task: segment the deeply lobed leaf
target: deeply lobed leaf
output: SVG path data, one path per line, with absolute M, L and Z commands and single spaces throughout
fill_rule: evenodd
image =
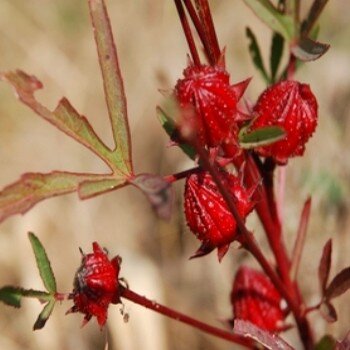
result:
M 53 172 L 44 174 L 42 173 L 29 173 L 23 174 L 19 180 L 5 187 L 0 193 L 0 222 L 1 222 L 10 216 L 17 214 L 24 214 L 36 204 L 41 201 L 48 198 L 73 192 L 79 188 L 80 184 L 86 181 L 90 181 L 103 179 L 105 175 L 72 173 L 68 172 L 55 171 Z

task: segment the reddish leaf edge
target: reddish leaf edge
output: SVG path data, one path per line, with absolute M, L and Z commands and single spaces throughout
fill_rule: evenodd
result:
M 79 195 L 81 186 L 88 181 L 98 181 L 114 179 L 118 179 L 112 174 L 94 174 L 80 173 L 61 171 L 53 171 L 49 173 L 26 173 L 21 176 L 20 179 L 4 187 L 0 192 L 0 223 L 9 217 L 18 214 L 24 214 L 41 201 L 50 198 L 75 192 Z M 102 191 L 95 193 L 93 196 L 87 197 L 80 196 L 80 199 L 87 199 L 98 195 L 107 192 L 107 188 Z M 127 179 L 124 179 L 123 183 L 116 187 L 109 188 L 110 191 L 128 184 Z

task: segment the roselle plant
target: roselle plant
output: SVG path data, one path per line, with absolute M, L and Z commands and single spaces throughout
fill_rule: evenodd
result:
M 45 291 L 7 285 L 0 289 L 0 300 L 9 306 L 20 307 L 23 297 L 34 298 L 45 304 L 34 325 L 34 330 L 43 329 L 55 306 L 68 304 L 67 313 L 81 313 L 85 324 L 95 317 L 101 330 L 107 322 L 109 308 L 122 303 L 126 299 L 219 338 L 250 349 L 297 349 L 284 340 L 284 332 L 291 328 L 297 329 L 303 349 L 350 349 L 350 333 L 343 339 L 336 339 L 330 335 L 316 335 L 308 316 L 312 312 L 316 312 L 328 322 L 335 322 L 338 316 L 332 300 L 350 290 L 350 267 L 346 267 L 331 278 L 332 241 L 328 240 L 320 253 L 318 273 L 320 288 L 320 297 L 317 303 L 310 303 L 302 294 L 297 278 L 311 210 L 311 197 L 305 201 L 296 238 L 292 254 L 287 252 L 281 217 L 283 201 L 276 196 L 275 181 L 276 172 L 283 172 L 294 157 L 303 156 L 308 142 L 317 128 L 318 116 L 317 98 L 308 83 L 295 80 L 295 74 L 300 65 L 319 59 L 330 46 L 317 41 L 318 21 L 327 1 L 315 0 L 304 18 L 300 14 L 300 0 L 281 0 L 274 3 L 267 0 L 248 0 L 244 1 L 273 32 L 270 56 L 270 69 L 266 70 L 255 34 L 248 27 L 249 50 L 254 64 L 267 86 L 255 103 L 249 103 L 244 94 L 251 81 L 250 77 L 240 82 L 232 82 L 225 63 L 225 47 L 220 44 L 207 0 L 174 0 L 190 53 L 187 64 L 173 89 L 165 98 L 164 107 L 157 107 L 158 117 L 172 144 L 180 148 L 193 162 L 193 168 L 167 176 L 134 172 L 126 99 L 117 53 L 104 0 L 88 0 L 103 80 L 114 145 L 110 147 L 99 137 L 87 119 L 77 111 L 66 98 L 62 98 L 54 110 L 47 109 L 35 97 L 35 92 L 44 86 L 37 78 L 20 70 L 1 73 L 0 78 L 11 85 L 21 102 L 100 158 L 110 170 L 104 174 L 55 171 L 48 173 L 26 173 L 17 181 L 5 187 L 0 193 L 0 221 L 13 215 L 25 213 L 42 200 L 76 191 L 80 199 L 86 199 L 130 185 L 144 192 L 159 217 L 166 219 L 171 215 L 173 200 L 172 182 L 184 180 L 184 212 L 187 225 L 200 242 L 199 249 L 190 257 L 200 259 L 205 255 L 217 253 L 219 263 L 228 254 L 237 254 L 237 249 L 229 248 L 235 243 L 255 258 L 257 267 L 239 266 L 227 296 L 232 306 L 232 317 L 222 326 L 215 326 L 162 305 L 135 292 L 127 282 L 128 277 L 123 274 L 122 258 L 118 256 L 110 258 L 108 252 L 97 242 L 92 242 L 92 252 L 81 251 L 81 265 L 76 271 L 71 292 L 66 293 L 59 290 L 48 256 L 38 237 L 32 233 L 28 234 Z M 252 232 L 245 221 L 254 210 L 262 224 L 262 231 Z M 256 239 L 257 235 L 266 237 L 274 257 L 272 262 Z M 289 58 L 284 67 L 282 57 L 285 52 Z

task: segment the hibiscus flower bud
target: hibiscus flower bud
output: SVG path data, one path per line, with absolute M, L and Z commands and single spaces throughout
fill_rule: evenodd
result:
M 269 145 L 256 148 L 258 154 L 264 157 L 272 157 L 278 164 L 286 164 L 289 157 L 299 156 L 303 155 L 306 143 L 316 129 L 317 124 L 318 108 L 317 101 L 309 86 L 295 81 L 283 81 L 273 85 L 264 91 L 259 98 L 254 108 L 254 114 L 255 118 L 250 129 L 252 130 L 267 126 L 280 126 L 285 130 L 286 136 L 281 140 Z
M 237 224 L 218 188 L 211 176 L 208 172 L 200 172 L 188 176 L 186 180 L 184 197 L 185 214 L 188 226 L 202 243 L 202 245 L 193 257 L 198 257 L 209 253 L 216 248 L 218 249 L 218 256 L 220 261 L 228 250 L 230 243 L 236 239 L 237 233 Z M 254 204 L 251 199 L 253 190 L 248 190 L 243 187 L 239 178 L 226 172 L 221 172 L 221 178 L 225 185 L 229 190 L 236 205 L 239 213 L 244 220 L 253 208 Z
M 110 303 L 116 304 L 120 302 L 119 293 L 119 285 L 118 278 L 121 260 L 119 256 L 110 260 L 105 251 L 101 249 L 97 242 L 93 242 L 93 253 L 87 254 L 83 254 L 81 265 L 77 271 L 74 280 L 74 289 L 72 295 L 74 306 L 66 313 L 79 312 L 85 314 L 83 326 L 94 316 L 96 317 L 99 325 L 103 327 L 107 319 L 107 311 Z
M 200 66 L 191 65 L 183 71 L 184 78 L 179 80 L 175 87 L 175 96 L 182 110 L 182 116 L 184 120 L 180 124 L 180 131 L 182 127 L 187 137 L 189 127 L 195 130 L 194 134 L 201 145 L 211 147 L 215 147 L 221 144 L 224 139 L 230 134 L 230 131 L 234 124 L 237 111 L 236 107 L 240 92 L 236 86 L 231 86 L 229 82 L 229 75 L 223 67 L 202 65 Z M 246 86 L 240 88 L 245 89 Z
M 284 313 L 280 306 L 282 298 L 268 277 L 264 273 L 248 267 L 244 266 L 237 271 L 234 281 L 233 288 L 231 295 L 231 301 L 233 308 L 234 318 L 248 321 L 265 330 L 274 332 L 281 330 L 284 317 Z

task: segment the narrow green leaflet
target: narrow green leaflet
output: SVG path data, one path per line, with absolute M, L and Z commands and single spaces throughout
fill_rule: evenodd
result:
M 276 77 L 278 70 L 282 57 L 284 46 L 284 38 L 279 33 L 275 32 L 273 34 L 271 46 L 270 59 L 270 63 L 271 81 L 272 83 L 276 82 Z
M 239 137 L 239 141 L 242 148 L 248 149 L 267 145 L 271 144 L 284 138 L 285 136 L 285 131 L 281 127 L 275 126 L 269 126 L 267 127 L 263 127 L 247 133 L 240 133 Z
M 57 292 L 56 281 L 48 258 L 45 250 L 43 246 L 39 240 L 34 233 L 29 232 L 28 234 L 32 247 L 41 278 L 47 291 L 53 294 Z
M 96 134 L 92 127 L 84 116 L 81 116 L 72 106 L 66 98 L 61 99 L 61 100 L 56 108 L 53 112 L 49 110 L 35 99 L 34 94 L 37 90 L 42 88 L 43 84 L 34 76 L 31 76 L 20 70 L 17 70 L 13 72 L 0 73 L 0 80 L 6 81 L 13 86 L 19 99 L 37 114 L 74 139 L 85 146 L 97 155 L 111 167 L 113 167 L 113 157 L 112 153 Z
M 173 119 L 169 117 L 163 109 L 159 107 L 157 107 L 157 112 L 158 118 L 162 126 L 171 139 L 173 137 L 176 131 L 176 128 L 175 123 Z M 182 143 L 178 145 L 186 155 L 190 158 L 194 160 L 196 156 L 196 152 L 194 148 L 186 143 Z
M 262 21 L 266 23 L 272 30 L 280 33 L 288 42 L 294 35 L 294 22 L 292 18 L 286 15 L 281 14 L 272 4 L 269 0 L 244 0 L 244 1 Z
M 118 156 L 118 167 L 124 174 L 132 174 L 131 142 L 128 122 L 126 98 L 124 90 L 122 77 L 119 66 L 117 54 L 110 23 L 105 4 L 103 0 L 89 0 L 90 13 L 94 29 L 94 33 L 102 74 L 105 94 L 116 147 L 115 152 Z
M 248 26 L 246 29 L 246 35 L 249 41 L 249 51 L 253 62 L 255 66 L 262 75 L 263 78 L 267 84 L 271 81 L 265 69 L 262 57 L 258 43 L 256 38 L 254 34 Z
M 78 189 L 80 183 L 90 180 L 95 180 L 103 178 L 104 175 L 70 173 L 66 172 L 55 171 L 53 172 L 44 174 L 42 173 L 29 173 L 23 174 L 19 180 L 7 186 L 0 191 L 0 222 L 1 222 L 10 216 L 17 214 L 23 214 L 30 210 L 34 205 L 43 200 L 52 197 L 69 193 L 74 192 Z
M 322 56 L 327 52 L 330 47 L 330 45 L 318 42 L 306 37 L 300 39 L 297 44 L 291 47 L 291 52 L 299 59 L 304 62 L 316 60 Z
M 12 306 L 17 308 L 21 307 L 21 303 L 22 297 L 26 297 L 39 299 L 41 301 L 48 300 L 53 297 L 48 293 L 46 292 L 29 289 L 29 290 L 18 287 L 9 286 L 5 286 L 1 288 L 0 289 L 0 301 L 1 301 L 7 305 Z
M 37 330 L 42 329 L 45 325 L 53 310 L 55 305 L 55 300 L 53 299 L 47 303 L 39 315 L 33 327 L 33 330 Z
M 120 178 L 115 178 L 107 179 L 109 178 L 98 180 L 93 180 L 85 181 L 79 184 L 78 190 L 78 194 L 81 199 L 88 199 L 104 193 L 109 192 L 123 186 L 127 184 L 125 177 L 118 177 Z

